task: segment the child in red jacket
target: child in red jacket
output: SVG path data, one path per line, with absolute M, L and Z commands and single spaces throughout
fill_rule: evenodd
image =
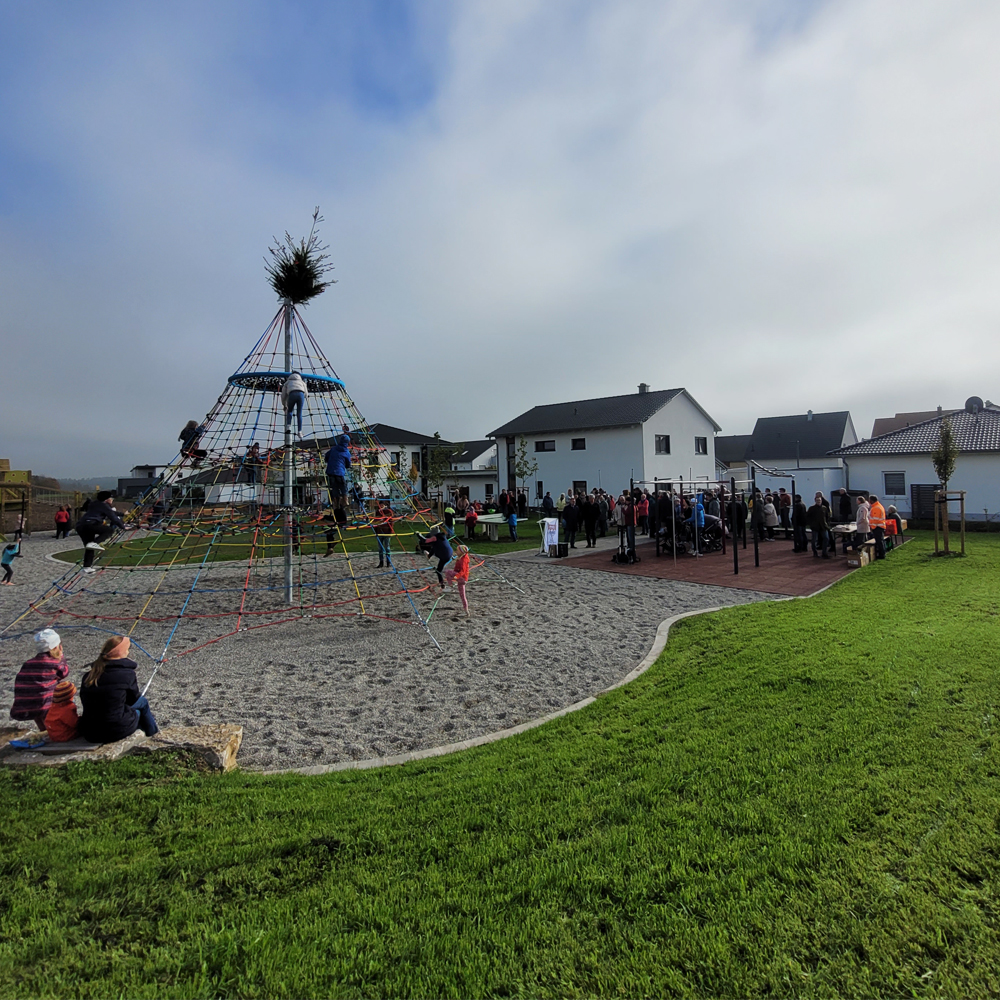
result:
M 50 742 L 68 742 L 78 737 L 79 717 L 74 700 L 76 693 L 75 685 L 67 679 L 57 684 L 54 691 L 51 705 L 45 717 L 44 723 Z
M 467 617 L 471 615 L 466 592 L 466 585 L 469 579 L 470 565 L 469 549 L 464 545 L 459 544 L 457 548 L 458 552 L 453 565 L 445 572 L 448 583 L 454 582 Z
M 465 517 L 466 533 L 467 539 L 474 539 L 476 526 L 478 519 L 478 514 L 474 508 L 470 507 L 467 512 Z

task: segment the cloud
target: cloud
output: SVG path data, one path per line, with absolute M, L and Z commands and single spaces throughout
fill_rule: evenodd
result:
M 106 4 L 87 17 L 34 5 L 1 31 L 0 110 L 10 124 L 0 142 L 0 330 L 9 371 L 0 403 L 4 453 L 40 472 L 103 475 L 170 455 L 183 420 L 205 413 L 275 311 L 261 261 L 271 236 L 305 229 L 313 205 L 322 205 L 338 283 L 306 311 L 307 321 L 369 419 L 471 440 L 536 403 L 631 391 L 638 382 L 688 387 L 728 433 L 749 431 L 758 415 L 850 408 L 862 433 L 877 415 L 992 396 L 1000 362 L 990 349 L 998 310 L 997 78 L 994 55 L 1000 11 L 989 3 L 856 3 L 420 4 L 387 21 L 384 5 L 221 4 L 168 8 Z

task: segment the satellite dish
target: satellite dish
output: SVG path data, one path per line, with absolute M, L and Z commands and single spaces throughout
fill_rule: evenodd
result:
M 972 396 L 965 402 L 965 411 L 971 414 L 977 414 L 983 409 L 984 405 L 983 400 L 977 396 Z

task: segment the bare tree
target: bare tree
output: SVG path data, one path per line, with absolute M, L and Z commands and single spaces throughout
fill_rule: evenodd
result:
M 959 452 L 949 416 L 945 416 L 941 423 L 938 447 L 932 452 L 932 461 L 940 482 L 942 490 L 947 490 L 949 482 L 954 473 Z
M 515 456 L 514 471 L 516 480 L 520 480 L 524 490 L 527 480 L 535 477 L 538 470 L 537 460 L 529 457 L 527 442 L 525 437 L 521 435 Z
M 942 524 L 944 553 L 949 554 L 949 512 L 947 500 L 948 484 L 955 471 L 959 451 L 950 418 L 946 415 L 941 422 L 938 446 L 932 454 L 932 461 L 940 482 L 939 502 L 936 506 L 943 516 Z

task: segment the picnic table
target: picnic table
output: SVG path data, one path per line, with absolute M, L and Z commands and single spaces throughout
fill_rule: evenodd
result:
M 852 522 L 837 524 L 832 525 L 833 534 L 842 536 L 843 548 L 843 554 L 847 555 L 848 543 L 854 548 L 854 537 L 857 532 L 856 523 Z
M 499 525 L 508 523 L 506 518 L 502 513 L 478 515 L 477 525 L 484 525 L 487 529 L 487 534 L 490 541 L 497 542 L 499 539 Z

